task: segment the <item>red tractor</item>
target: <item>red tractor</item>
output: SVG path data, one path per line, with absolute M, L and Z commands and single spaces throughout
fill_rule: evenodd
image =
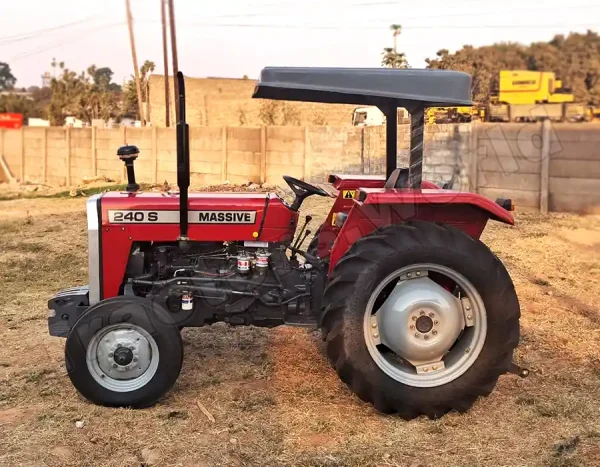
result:
M 259 98 L 378 106 L 385 113 L 387 122 L 386 176 L 332 175 L 329 180 L 339 192 L 330 213 L 306 251 L 301 249 L 310 215 L 296 236 L 301 204 L 309 196 L 332 196 L 322 188 L 289 176 L 283 177 L 296 196 L 291 205 L 274 193 L 189 193 L 189 141 L 183 75 L 178 75 L 181 116 L 177 125 L 177 193 L 142 193 L 136 183 L 133 164 L 139 152 L 135 146 L 120 147 L 118 155 L 126 164 L 129 182 L 126 191 L 93 196 L 87 202 L 89 245 L 89 286 L 61 290 L 49 302 L 49 334 L 67 338 L 65 353 L 69 378 L 80 393 L 95 404 L 141 408 L 155 404 L 176 382 L 184 356 L 180 331 L 183 327 L 202 326 L 222 321 L 234 325 L 276 326 L 281 324 L 321 327 L 329 360 L 341 378 L 361 399 L 372 403 L 380 411 L 410 419 L 423 414 L 436 419 L 451 410 L 466 412 L 479 396 L 489 395 L 501 374 L 509 372 L 526 375 L 511 359 L 519 340 L 519 304 L 511 278 L 501 262 L 479 239 L 489 219 L 513 225 L 512 202 L 505 198 L 494 202 L 475 194 L 448 190 L 422 180 L 424 109 L 431 106 L 470 106 L 470 77 L 462 72 L 422 70 L 297 68 L 265 68 L 253 96 Z M 410 168 L 397 168 L 397 107 L 408 108 L 411 114 Z

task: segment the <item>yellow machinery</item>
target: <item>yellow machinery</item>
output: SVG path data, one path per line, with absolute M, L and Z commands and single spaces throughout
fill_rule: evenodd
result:
M 574 95 L 562 87 L 562 83 L 553 72 L 546 72 L 522 70 L 502 70 L 499 75 L 498 92 L 490 97 L 486 120 L 491 121 L 537 121 L 545 119 L 550 119 L 556 121 L 585 121 L 587 117 L 586 105 L 575 103 Z
M 430 124 L 459 123 L 470 122 L 475 119 L 482 117 L 479 109 L 475 107 L 470 107 L 465 106 L 461 107 L 433 107 L 426 110 L 426 123 Z
M 529 104 L 558 103 L 575 102 L 574 95 L 563 90 L 561 81 L 556 79 L 555 73 L 551 72 L 525 71 L 512 71 L 505 70 L 500 71 L 499 82 L 499 89 L 498 102 L 510 105 Z

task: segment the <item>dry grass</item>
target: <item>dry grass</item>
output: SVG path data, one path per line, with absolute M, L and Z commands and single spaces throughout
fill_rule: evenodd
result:
M 520 214 L 516 229 L 491 223 L 483 239 L 506 263 L 516 284 L 522 307 L 522 339 L 516 357 L 533 371 L 528 380 L 505 375 L 492 395 L 463 416 L 451 414 L 436 422 L 423 419 L 406 422 L 392 416 L 382 416 L 356 399 L 339 380 L 324 358 L 317 333 L 300 329 L 229 328 L 223 325 L 184 331 L 186 358 L 180 379 L 171 393 L 154 408 L 141 411 L 99 408 L 80 399 L 70 384 L 63 365 L 63 340 L 48 337 L 45 318 L 46 300 L 59 288 L 87 282 L 84 199 L 22 199 L 0 202 L 0 465 L 178 465 L 182 466 L 245 465 L 509 466 L 600 466 L 600 217 L 588 216 Z M 319 224 L 329 204 L 329 200 L 311 198 L 307 204 Z M 198 401 L 214 416 L 214 423 L 201 411 Z M 77 420 L 85 421 L 82 429 L 75 426 Z

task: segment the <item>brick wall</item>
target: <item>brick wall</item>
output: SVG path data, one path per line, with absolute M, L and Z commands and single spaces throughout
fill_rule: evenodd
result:
M 186 87 L 187 119 L 190 126 L 209 126 L 213 127 L 230 126 L 258 126 L 271 123 L 261 117 L 261 108 L 264 113 L 272 115 L 275 125 L 314 125 L 351 126 L 353 110 L 359 106 L 298 102 L 268 101 L 251 98 L 256 81 L 247 79 L 207 78 L 185 78 Z M 166 118 L 164 95 L 164 75 L 150 75 L 149 80 L 149 119 L 153 126 L 164 127 Z M 171 106 L 170 117 L 172 125 L 174 121 L 173 81 L 171 77 L 170 82 L 170 102 Z

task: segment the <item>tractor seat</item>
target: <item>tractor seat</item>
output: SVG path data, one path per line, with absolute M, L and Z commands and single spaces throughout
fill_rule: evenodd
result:
M 396 188 L 398 189 L 407 188 L 408 184 L 409 168 L 396 168 L 391 174 L 384 185 L 384 188 Z

